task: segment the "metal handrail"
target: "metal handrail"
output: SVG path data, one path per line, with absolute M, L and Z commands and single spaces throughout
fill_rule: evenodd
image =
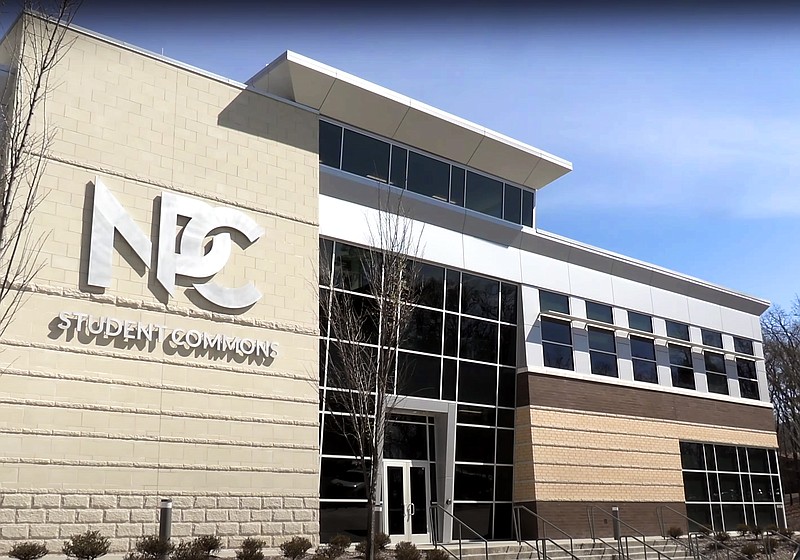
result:
M 688 536 L 690 551 L 692 540 L 694 540 L 694 557 L 698 559 L 708 559 L 708 557 L 701 552 L 699 543 L 700 535 L 713 534 L 713 530 L 671 507 L 666 505 L 661 505 L 656 508 L 657 515 L 663 537 L 670 538 L 677 542 L 681 541 L 668 536 L 665 530 L 663 511 L 666 509 L 681 517 L 691 523 L 706 530 L 706 532 L 701 533 L 689 531 L 687 535 Z M 730 560 L 731 552 L 737 558 L 741 560 L 746 560 L 747 556 L 717 540 L 713 538 L 715 550 L 721 549 L 726 551 L 726 559 Z
M 607 515 L 638 535 L 621 535 L 618 549 L 620 556 L 630 559 L 628 539 L 632 539 L 642 545 L 644 552 L 644 558 L 647 560 L 647 549 L 651 550 L 656 553 L 659 560 L 663 557 L 667 560 L 673 560 L 670 556 L 657 549 L 646 542 L 646 536 L 640 531 L 631 525 L 621 520 L 619 516 L 597 506 L 591 505 L 588 508 L 588 512 L 591 536 L 593 540 L 599 540 L 608 546 L 608 543 L 596 536 L 594 524 L 594 511 L 599 511 Z M 623 554 L 622 547 L 622 542 L 623 538 L 625 542 L 625 554 Z
M 462 528 L 465 527 L 473 534 L 484 543 L 485 553 L 485 560 L 489 560 L 488 544 L 488 540 L 464 522 L 436 502 L 431 502 L 430 507 L 432 526 L 431 537 L 435 548 L 441 547 L 449 554 L 458 560 L 463 557 L 462 544 Z M 438 537 L 438 520 L 437 511 L 442 512 L 458 523 L 459 530 L 458 539 L 458 557 L 443 544 Z
M 537 550 L 537 555 L 543 560 L 547 560 L 547 542 L 549 542 L 557 548 L 569 555 L 575 560 L 579 560 L 574 551 L 573 537 L 568 533 L 548 520 L 523 505 L 514 505 L 514 525 L 518 543 L 523 543 Z M 526 540 L 522 538 L 521 529 L 521 521 L 520 514 L 522 510 L 533 516 L 544 524 L 543 536 L 536 539 L 537 545 L 535 546 Z M 569 541 L 569 550 L 551 538 L 546 536 L 546 528 L 548 525 L 567 537 Z M 542 544 L 541 549 L 538 545 L 539 540 Z
M 800 543 L 797 541 L 780 533 L 781 532 L 770 530 L 765 530 L 764 534 L 770 538 L 777 537 L 785 542 L 790 543 L 795 546 L 796 550 L 792 557 L 796 557 L 800 552 Z M 764 549 L 766 556 L 770 560 L 774 551 L 768 545 L 764 544 Z M 762 543 L 764 539 L 764 536 L 762 536 Z

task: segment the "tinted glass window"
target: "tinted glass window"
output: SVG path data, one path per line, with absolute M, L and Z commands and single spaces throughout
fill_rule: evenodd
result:
M 447 163 L 410 151 L 408 158 L 407 186 L 409 190 L 447 202 L 449 198 L 449 185 L 450 167 Z
M 713 352 L 706 352 L 704 355 L 704 359 L 706 371 L 709 372 L 725 374 L 726 370 L 724 356 Z
M 451 166 L 450 198 L 450 203 L 463 207 L 464 205 L 465 179 L 466 173 L 464 169 L 456 166 Z
M 389 157 L 389 144 L 371 137 L 345 129 L 342 159 L 342 169 L 352 173 L 384 182 L 388 181 Z
M 677 387 L 689 389 L 695 389 L 694 373 L 691 368 L 685 368 L 673 366 L 671 367 L 672 381 L 673 387 Z
M 739 382 L 740 389 L 740 393 L 743 398 L 755 399 L 756 400 L 760 399 L 760 395 L 757 382 L 755 381 L 744 379 L 740 379 Z
M 642 338 L 644 337 L 631 336 L 630 338 L 632 357 L 641 358 L 649 360 L 655 360 L 655 354 L 654 343 L 652 339 Z
M 617 362 L 615 354 L 609 354 L 601 352 L 592 351 L 590 354 L 591 370 L 593 374 L 615 377 L 617 377 Z
M 370 293 L 368 270 L 366 266 L 367 251 L 361 248 L 341 243 L 335 243 L 335 250 L 334 275 L 334 286 L 342 289 L 363 293 Z
M 455 401 L 456 399 L 456 376 L 457 366 L 455 360 L 443 359 L 442 382 L 442 399 L 446 400 Z
M 534 199 L 534 193 L 530 191 L 525 190 L 523 191 L 522 208 L 522 225 L 529 227 L 533 227 Z
M 385 434 L 385 443 L 384 454 L 386 458 L 395 459 L 428 460 L 427 425 L 423 423 L 415 423 L 391 421 L 387 423 Z
M 467 314 L 497 320 L 499 312 L 499 293 L 500 283 L 497 281 L 465 273 L 462 273 L 462 279 L 461 312 Z
M 446 272 L 446 310 L 458 312 L 459 308 L 460 278 L 460 272 L 448 269 Z
M 718 348 L 722 348 L 722 336 L 719 332 L 703 329 L 701 330 L 703 345 L 713 346 Z
M 654 362 L 635 359 L 633 361 L 634 380 L 651 383 L 658 383 L 657 367 Z
M 564 344 L 571 344 L 571 330 L 570 323 L 555 319 L 545 317 L 541 319 L 542 340 L 547 341 L 556 342 Z
M 327 542 L 337 534 L 345 534 L 350 536 L 355 542 L 366 534 L 366 513 L 367 507 L 366 502 L 361 503 L 353 502 L 321 502 L 320 507 L 320 538 L 322 542 Z
M 516 327 L 514 326 L 500 325 L 500 338 L 499 361 L 501 364 L 508 365 L 516 365 Z
M 495 439 L 495 428 L 474 427 L 458 425 L 456 428 L 456 461 L 463 461 L 483 463 L 494 463 Z
M 460 503 L 456 503 L 453 507 L 453 512 L 456 517 L 478 533 L 480 535 L 485 538 L 491 538 L 492 520 L 492 504 Z
M 461 334 L 460 351 L 460 357 L 475 360 L 489 362 L 496 362 L 498 355 L 498 324 L 466 317 L 462 317 L 460 330 Z
M 543 345 L 544 363 L 546 367 L 550 367 L 569 370 L 574 370 L 573 355 L 571 346 L 565 346 L 554 344 L 545 343 Z
M 689 332 L 688 325 L 680 323 L 670 321 L 666 321 L 667 332 L 667 336 L 683 340 L 689 340 Z
M 391 149 L 391 161 L 390 184 L 402 188 L 406 188 L 406 181 L 407 161 L 408 153 L 406 149 L 393 145 Z
M 501 298 L 502 304 L 501 309 L 500 320 L 505 322 L 516 323 L 517 321 L 517 286 L 512 284 L 502 283 L 501 286 Z
M 514 368 L 509 368 L 499 367 L 499 374 L 498 399 L 498 406 L 515 407 L 515 396 L 516 376 Z
M 755 362 L 748 360 L 738 358 L 736 359 L 737 371 L 739 378 L 756 379 L 756 375 Z
M 458 400 L 462 402 L 495 405 L 497 369 L 496 366 L 491 366 L 466 362 L 460 362 L 459 366 L 458 385 Z
M 466 193 L 466 201 L 465 206 L 470 209 L 492 216 L 499 218 L 502 216 L 503 183 L 499 181 L 469 171 L 467 172 Z
M 726 376 L 717 374 L 707 374 L 707 383 L 709 392 L 720 394 L 729 394 L 728 385 L 728 381 Z
M 504 187 L 503 219 L 518 224 L 521 222 L 521 191 L 519 188 L 506 184 Z
M 720 445 L 715 445 L 718 470 L 737 472 L 739 471 L 736 449 L 735 447 Z
M 566 314 L 570 314 L 569 301 L 568 296 L 556 293 L 540 290 L 539 293 L 540 308 L 541 312 L 553 311 Z
M 752 341 L 744 338 L 734 337 L 734 348 L 736 352 L 752 355 L 754 354 L 753 343 Z
M 513 464 L 513 459 L 514 434 L 513 430 L 497 430 L 497 451 L 496 462 L 498 463 Z M 510 499 L 510 495 L 508 498 L 501 498 L 504 499 Z
M 444 335 L 444 354 L 448 356 L 457 356 L 458 342 L 458 337 L 459 331 L 458 327 L 459 323 L 459 316 L 447 313 L 445 314 Z
M 457 500 L 491 501 L 493 496 L 494 466 L 472 465 L 463 465 L 455 464 L 454 483 L 454 498 Z M 460 519 L 464 520 L 463 514 L 457 514 Z
M 366 486 L 361 468 L 356 460 L 347 459 L 322 458 L 321 463 L 320 490 L 320 498 L 366 498 Z
M 400 342 L 401 348 L 423 352 L 440 354 L 442 350 L 442 330 L 443 312 L 418 307 L 413 309 L 408 320 L 408 324 L 405 336 L 401 337 Z
M 630 311 L 628 313 L 629 327 L 636 330 L 653 333 L 652 321 L 652 317 L 650 316 Z
M 691 368 L 692 364 L 691 349 L 687 347 L 669 344 L 669 349 L 670 363 L 673 365 Z
M 595 350 L 600 350 L 606 352 L 616 352 L 614 335 L 613 331 L 610 331 L 593 327 L 589 327 L 588 330 L 589 348 Z
M 682 469 L 701 470 L 705 469 L 703 450 L 703 445 L 699 443 L 685 442 L 680 442 L 680 446 Z
M 396 392 L 403 395 L 439 399 L 439 385 L 441 362 L 439 357 L 421 355 L 404 352 L 398 352 L 398 371 Z
M 496 422 L 496 409 L 492 407 L 483 407 L 463 405 L 459 405 L 457 409 L 457 422 L 461 424 L 475 424 L 493 427 Z
M 601 321 L 606 323 L 613 324 L 613 314 L 612 309 L 610 306 L 588 301 L 587 300 L 586 305 L 587 318 L 591 320 Z
M 444 284 L 444 269 L 438 266 L 422 263 L 417 263 L 413 269 L 413 286 L 417 304 L 440 309 L 443 307 Z
M 321 164 L 337 168 L 340 166 L 340 162 L 342 139 L 342 128 L 324 121 L 320 121 L 319 126 L 319 159 Z

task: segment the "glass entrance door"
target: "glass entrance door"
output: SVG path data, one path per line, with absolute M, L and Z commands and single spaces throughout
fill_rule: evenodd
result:
M 430 501 L 430 492 L 427 462 L 402 460 L 384 460 L 384 520 L 386 531 L 395 543 L 402 541 L 421 543 L 429 541 L 428 516 L 428 505 Z

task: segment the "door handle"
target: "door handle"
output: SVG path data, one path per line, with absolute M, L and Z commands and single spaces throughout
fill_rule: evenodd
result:
M 416 504 L 413 503 L 409 504 L 410 512 L 410 516 L 416 515 L 415 514 L 415 505 Z

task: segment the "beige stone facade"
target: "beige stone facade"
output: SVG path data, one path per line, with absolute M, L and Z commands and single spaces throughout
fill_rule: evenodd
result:
M 51 77 L 52 90 L 46 105 L 46 120 L 55 133 L 42 186 L 48 193 L 35 215 L 35 233 L 46 235 L 40 258 L 42 264 L 24 304 L 2 339 L 0 385 L 0 554 L 20 539 L 43 539 L 55 550 L 66 535 L 94 528 L 113 538 L 114 551 L 128 550 L 134 537 L 155 532 L 158 498 L 172 497 L 175 505 L 174 534 L 179 537 L 217 533 L 232 547 L 245 535 L 260 535 L 272 547 L 293 534 L 318 538 L 318 463 L 316 268 L 318 249 L 318 211 L 317 116 L 307 110 L 77 31 L 68 32 L 69 48 Z M 228 287 L 252 282 L 263 295 L 254 306 L 234 313 L 210 304 L 180 282 L 172 298 L 153 281 L 154 269 L 143 267 L 124 240 L 116 239 L 111 286 L 103 290 L 86 284 L 94 182 L 97 176 L 154 244 L 174 241 L 157 239 L 158 202 L 162 192 L 177 193 L 241 211 L 266 230 L 262 238 L 244 249 L 234 243 L 232 257 L 213 281 Z M 59 312 L 76 312 L 277 343 L 278 356 L 264 360 L 211 350 L 180 348 L 165 342 L 125 341 L 57 329 Z M 14 35 L 3 46 L 14 49 Z

